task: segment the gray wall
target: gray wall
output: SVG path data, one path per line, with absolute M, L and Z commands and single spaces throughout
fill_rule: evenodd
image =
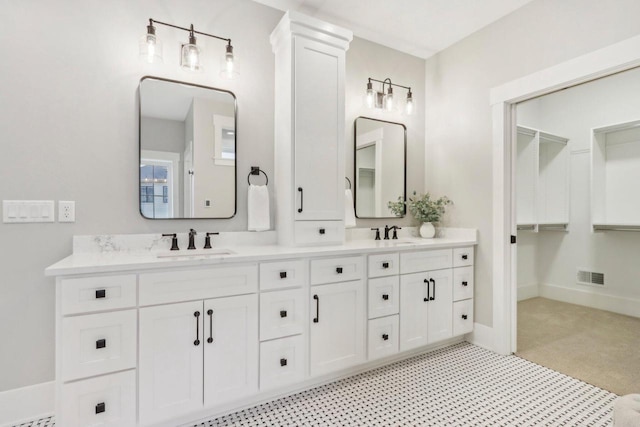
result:
M 0 328 L 0 391 L 54 379 L 54 280 L 42 276 L 45 267 L 72 253 L 72 235 L 185 232 L 191 227 L 209 231 L 246 230 L 246 178 L 250 165 L 259 165 L 273 179 L 274 59 L 268 37 L 283 13 L 247 0 L 201 0 L 134 2 L 126 0 L 84 1 L 0 0 L 0 53 L 4 59 L 0 71 L 0 199 L 76 200 L 77 222 L 70 224 L 0 224 L 0 323 L 6 327 Z M 138 115 L 137 88 L 141 76 L 150 75 L 232 90 L 238 99 L 238 215 L 230 220 L 143 220 L 138 211 Z M 405 122 L 409 129 L 411 187 L 422 191 L 424 132 L 424 61 L 360 39 L 355 39 L 347 55 L 347 172 L 352 175 L 353 119 L 364 112 L 362 105 L 367 77 L 390 77 L 396 82 L 413 86 L 418 106 L 417 114 Z M 164 63 L 150 65 L 138 59 L 138 39 L 144 34 L 149 17 L 185 26 L 193 23 L 198 30 L 232 38 L 240 63 L 241 78 L 233 81 L 221 80 L 217 71 L 224 44 L 199 37 L 209 58 L 204 64 L 206 71 L 200 74 L 187 73 L 178 68 L 178 48 L 186 33 L 158 26 L 157 33 L 164 43 Z
M 426 189 L 438 194 L 447 194 L 456 204 L 445 218 L 446 224 L 479 228 L 479 244 L 476 256 L 475 304 L 476 322 L 492 326 L 492 120 L 489 102 L 489 90 L 504 83 L 638 34 L 640 29 L 637 17 L 640 12 L 640 2 L 632 0 L 537 0 L 477 32 L 426 61 Z

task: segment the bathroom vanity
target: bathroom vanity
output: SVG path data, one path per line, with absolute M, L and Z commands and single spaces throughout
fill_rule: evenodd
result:
M 250 243 L 249 233 L 222 233 L 210 255 L 182 250 L 179 256 L 169 256 L 169 241 L 158 236 L 75 237 L 73 255 L 49 267 L 45 274 L 56 277 L 56 408 L 57 424 L 68 427 L 93 425 L 116 426 L 175 426 L 207 416 L 220 414 L 295 392 L 403 358 L 460 339 L 473 328 L 473 273 L 475 230 L 445 230 L 443 239 L 422 239 L 410 237 L 405 229 L 398 240 L 374 241 L 370 230 L 352 231 L 368 237 L 333 246 L 298 248 L 277 246 L 275 232 L 267 232 L 259 242 Z

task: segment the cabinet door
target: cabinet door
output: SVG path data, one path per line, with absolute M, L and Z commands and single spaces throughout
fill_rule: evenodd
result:
M 258 391 L 258 298 L 256 294 L 240 296 L 205 300 L 204 307 L 204 398 L 205 406 L 217 405 Z
M 294 37 L 294 93 L 295 189 L 296 198 L 295 215 L 296 220 L 341 220 L 344 214 L 344 123 L 345 111 L 344 101 L 345 51 L 301 37 Z
M 139 410 L 141 425 L 148 425 L 202 408 L 203 404 L 203 301 L 197 301 L 139 309 Z
M 453 320 L 452 316 L 453 304 L 453 292 L 452 269 L 448 269 L 429 272 L 429 279 L 431 288 L 430 295 L 430 300 L 428 306 L 428 343 L 440 341 L 449 338 L 453 336 Z
M 428 295 L 429 277 L 428 273 L 417 273 L 413 274 L 402 275 L 400 279 L 400 351 L 404 351 L 422 346 L 428 344 L 428 314 L 429 304 Z
M 310 303 L 310 364 L 312 376 L 319 375 L 351 366 L 363 362 L 365 358 L 365 316 L 364 283 L 361 279 L 356 281 L 316 286 L 312 288 Z

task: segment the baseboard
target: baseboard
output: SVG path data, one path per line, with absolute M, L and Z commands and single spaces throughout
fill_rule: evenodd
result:
M 476 322 L 474 325 L 474 330 L 470 333 L 465 336 L 466 341 L 491 351 L 494 351 L 494 341 L 493 328 Z
M 54 412 L 55 398 L 55 382 L 52 381 L 0 392 L 0 427 L 8 427 L 21 424 L 21 423 L 51 416 Z
M 534 285 L 517 286 L 517 301 L 520 301 L 540 296 L 540 292 L 539 285 L 533 284 Z
M 574 304 L 576 304 L 635 317 L 640 317 L 640 299 L 610 295 L 583 290 L 563 287 L 555 285 L 543 284 L 540 287 L 540 296 L 546 298 Z

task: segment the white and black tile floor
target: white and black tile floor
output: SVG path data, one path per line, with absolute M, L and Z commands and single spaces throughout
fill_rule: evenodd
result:
M 192 426 L 196 427 L 227 426 L 502 426 L 610 426 L 612 405 L 616 395 L 572 378 L 514 356 L 502 356 L 468 343 L 460 343 L 268 403 Z M 19 427 L 50 427 L 54 425 L 53 419 L 44 423 L 41 421 Z

